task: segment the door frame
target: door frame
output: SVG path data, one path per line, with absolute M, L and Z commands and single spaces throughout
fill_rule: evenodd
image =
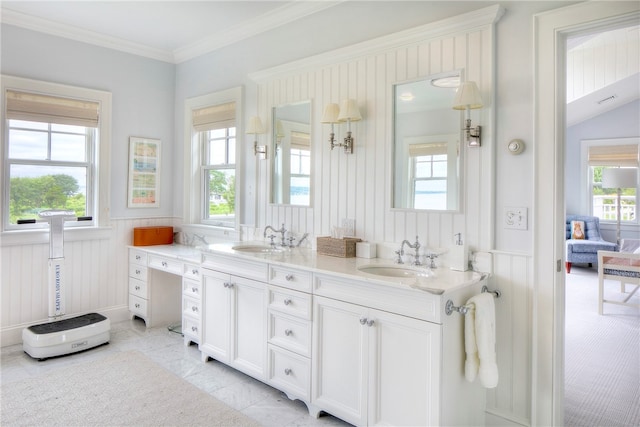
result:
M 566 41 L 568 36 L 588 33 L 637 21 L 640 17 L 640 3 L 633 1 L 592 1 L 578 4 L 534 15 L 533 21 L 534 35 L 534 205 L 533 213 L 534 245 L 534 279 L 532 335 L 532 356 L 531 425 L 563 425 L 564 417 L 564 268 L 564 236 L 565 228 L 564 173 L 566 85 L 565 73 Z

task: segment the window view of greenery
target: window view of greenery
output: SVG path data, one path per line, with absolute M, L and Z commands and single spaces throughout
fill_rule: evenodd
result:
M 87 207 L 87 179 L 90 166 L 88 151 L 89 143 L 94 140 L 95 128 L 16 120 L 9 120 L 8 160 L 9 182 L 9 224 L 16 224 L 18 219 L 37 219 L 39 212 L 51 209 L 61 209 L 74 211 L 77 216 L 91 215 Z
M 205 172 L 205 194 L 204 199 L 207 203 L 208 208 L 204 219 L 217 225 L 232 226 L 235 219 L 235 201 L 236 190 L 235 167 L 236 133 L 236 127 L 226 127 L 219 129 L 215 129 L 203 132 L 205 153 L 203 168 Z
M 617 189 L 602 187 L 602 172 L 605 166 L 595 166 L 591 168 L 592 170 L 592 205 L 593 215 L 598 217 L 602 220 L 611 221 L 617 221 Z M 621 190 L 621 198 L 620 202 L 621 208 L 621 221 L 636 221 L 636 188 L 625 188 Z

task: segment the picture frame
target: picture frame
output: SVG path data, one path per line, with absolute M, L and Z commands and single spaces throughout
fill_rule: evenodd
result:
M 161 141 L 157 139 L 138 137 L 129 137 L 129 160 L 128 183 L 128 208 L 156 208 L 160 206 L 160 190 L 159 185 L 160 177 Z

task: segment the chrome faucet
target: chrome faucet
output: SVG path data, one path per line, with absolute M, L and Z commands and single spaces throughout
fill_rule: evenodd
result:
M 286 246 L 285 237 L 286 230 L 283 223 L 281 227 L 282 228 L 278 230 L 273 228 L 271 225 L 267 225 L 264 230 L 263 235 L 264 238 L 268 237 L 267 236 L 267 230 L 270 229 L 274 232 L 279 233 L 281 233 L 281 246 Z
M 401 247 L 396 253 L 398 256 L 396 263 L 403 264 L 402 256 L 404 255 L 404 248 L 405 244 L 410 248 L 415 249 L 414 260 L 411 264 L 417 266 L 422 265 L 420 259 L 419 252 L 420 244 L 418 240 L 418 236 L 416 236 L 416 240 L 414 244 L 412 244 L 406 239 L 402 241 Z
M 296 247 L 300 247 L 301 243 L 308 237 L 309 233 L 304 233 L 302 237 L 299 240 L 296 245 Z

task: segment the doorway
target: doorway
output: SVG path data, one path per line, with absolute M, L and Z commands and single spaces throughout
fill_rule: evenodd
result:
M 533 214 L 534 238 L 533 265 L 534 269 L 533 320 L 532 425 L 564 425 L 564 376 L 565 280 L 563 267 L 565 224 L 564 159 L 565 141 L 565 41 L 568 36 L 588 33 L 615 26 L 620 26 L 640 20 L 640 5 L 636 2 L 586 2 L 536 15 L 534 19 L 534 42 L 535 62 L 534 66 L 535 108 L 534 128 L 535 142 L 534 169 L 534 203 Z

